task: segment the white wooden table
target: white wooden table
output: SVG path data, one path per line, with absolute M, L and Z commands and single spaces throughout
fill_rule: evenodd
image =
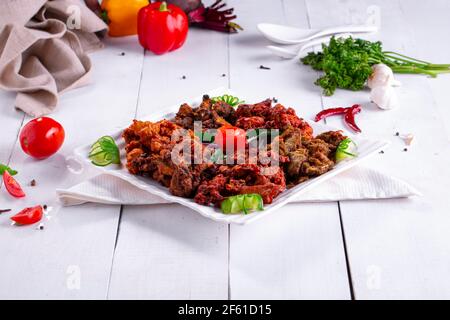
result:
M 339 91 L 333 97 L 322 97 L 320 88 L 313 85 L 317 73 L 293 61 L 283 61 L 271 56 L 264 47 L 268 43 L 257 33 L 256 24 L 260 22 L 284 23 L 302 27 L 320 28 L 334 25 L 364 22 L 379 7 L 381 15 L 381 30 L 372 40 L 383 40 L 385 48 L 436 62 L 448 63 L 450 59 L 449 21 L 450 2 L 446 0 L 421 1 L 417 0 L 320 0 L 229 0 L 229 5 L 235 7 L 245 31 L 234 36 L 203 30 L 191 30 L 186 44 L 181 50 L 162 56 L 155 56 L 143 50 L 134 37 L 106 40 L 107 48 L 92 55 L 94 66 L 94 83 L 63 95 L 56 112 L 51 115 L 65 126 L 67 136 L 65 144 L 59 154 L 47 160 L 37 162 L 24 155 L 17 141 L 19 128 L 30 119 L 13 108 L 14 94 L 0 91 L 0 162 L 6 163 L 20 171 L 18 179 L 25 186 L 28 198 L 14 201 L 4 190 L 0 190 L 0 208 L 10 208 L 17 211 L 25 206 L 44 203 L 54 207 L 51 220 L 45 220 L 45 229 L 10 226 L 9 214 L 0 215 L 0 298 L 141 299 L 307 299 L 450 298 L 450 169 L 450 120 L 449 95 L 450 75 L 432 79 L 420 76 L 400 76 L 403 86 L 398 89 L 402 106 L 390 112 L 379 111 L 368 102 L 368 93 Z M 411 199 L 287 205 L 276 214 L 244 227 L 223 225 L 210 221 L 179 205 L 163 205 L 140 207 L 95 205 L 61 208 L 55 199 L 55 189 L 69 187 L 85 178 L 69 173 L 64 160 L 76 146 L 91 142 L 100 136 L 116 130 L 133 119 L 218 86 L 228 86 L 246 94 L 250 101 L 274 96 L 308 119 L 324 107 L 363 103 L 366 109 L 358 118 L 365 135 L 392 141 L 392 147 L 364 164 L 409 181 L 424 193 L 423 197 Z M 417 143 L 405 153 L 403 141 L 393 135 L 397 132 L 415 134 Z M 27 184 L 35 178 L 38 186 L 32 188 Z M 337 118 L 331 125 L 344 127 Z M 260 70 L 259 65 L 269 66 L 272 70 Z

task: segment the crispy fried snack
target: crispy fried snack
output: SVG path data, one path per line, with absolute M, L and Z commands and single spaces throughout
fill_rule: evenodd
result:
M 183 103 L 173 120 L 165 120 L 154 122 L 134 120 L 130 127 L 122 133 L 126 143 L 127 165 L 129 172 L 136 175 L 147 176 L 167 187 L 173 195 L 190 198 L 203 205 L 219 205 L 227 197 L 240 194 L 258 193 L 262 196 L 264 203 L 268 204 L 289 186 L 293 186 L 312 177 L 318 176 L 332 169 L 335 164 L 334 160 L 336 149 L 340 142 L 345 139 L 341 132 L 329 132 L 321 134 L 314 138 L 312 129 L 307 122 L 297 116 L 294 110 L 278 104 L 273 107 L 270 99 L 254 104 L 242 104 L 236 109 L 221 101 L 213 102 L 208 96 L 204 96 L 201 104 L 197 109 Z M 194 121 L 202 121 L 203 130 L 232 126 L 244 129 L 279 129 L 280 135 L 269 140 L 266 154 L 280 161 L 278 166 L 248 161 L 242 164 L 220 164 L 216 162 L 188 161 L 177 154 L 174 156 L 173 152 L 187 137 L 187 148 L 193 152 L 190 160 L 199 159 L 194 150 L 204 151 L 206 147 L 194 134 Z M 244 154 L 247 158 L 249 154 L 249 144 L 247 143 Z

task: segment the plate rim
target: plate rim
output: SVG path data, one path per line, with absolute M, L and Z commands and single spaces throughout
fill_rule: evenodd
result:
M 165 193 L 161 188 L 167 188 L 158 184 L 154 181 L 156 185 L 143 185 L 139 178 L 144 178 L 136 176 L 137 179 L 130 179 L 126 175 L 127 173 L 125 164 L 121 164 L 122 168 L 120 171 L 112 170 L 102 167 L 93 166 L 87 155 L 83 152 L 90 148 L 92 144 L 85 144 L 74 149 L 73 153 L 81 163 L 82 166 L 87 165 L 94 167 L 96 171 L 106 174 L 112 175 L 126 181 L 136 187 L 168 201 L 180 204 L 193 210 L 206 218 L 222 223 L 244 225 L 257 220 L 288 204 L 293 198 L 313 188 L 318 186 L 325 181 L 337 175 L 350 169 L 358 164 L 389 146 L 391 142 L 387 140 L 374 140 L 362 138 L 352 134 L 347 135 L 353 138 L 373 144 L 370 151 L 362 157 L 358 157 L 344 163 L 338 168 L 331 170 L 320 176 L 310 180 L 309 184 L 295 191 L 276 202 L 276 198 L 272 206 L 266 210 L 256 212 L 246 215 L 242 214 L 236 215 L 229 215 L 218 212 L 215 214 L 208 213 L 200 209 L 205 206 L 196 203 L 191 199 L 180 197 Z M 177 108 L 181 104 L 174 104 L 170 106 L 164 107 L 159 111 L 140 117 L 141 120 L 147 120 L 158 121 L 168 114 L 173 113 L 173 109 Z M 215 88 L 204 93 L 213 96 L 220 93 L 225 94 L 237 95 L 234 91 L 224 87 Z M 117 137 L 123 140 L 121 133 L 125 128 L 130 126 L 125 124 L 122 129 L 110 135 L 117 141 Z M 199 101 L 203 95 L 191 99 L 187 99 L 192 105 Z M 316 125 L 331 130 L 339 130 L 331 126 L 313 123 Z M 300 184 L 293 188 L 301 186 Z M 281 192 L 280 196 L 284 195 Z

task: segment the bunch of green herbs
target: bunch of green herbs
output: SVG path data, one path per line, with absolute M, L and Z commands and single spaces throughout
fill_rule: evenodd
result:
M 355 91 L 358 91 L 363 89 L 367 80 L 372 73 L 372 66 L 376 64 L 384 64 L 390 67 L 395 73 L 418 74 L 423 74 L 435 77 L 441 73 L 450 73 L 450 64 L 434 64 L 389 51 L 383 51 L 381 42 L 371 42 L 363 39 L 343 38 L 332 37 L 329 44 L 322 44 L 322 52 L 311 52 L 301 60 L 305 65 L 309 65 L 315 70 L 324 72 L 323 76 L 316 80 L 315 84 L 322 87 L 325 95 L 329 96 L 333 94 L 337 88 L 347 89 Z

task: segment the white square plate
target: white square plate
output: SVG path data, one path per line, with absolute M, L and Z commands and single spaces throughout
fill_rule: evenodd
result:
M 124 164 L 126 163 L 125 146 L 125 142 L 122 137 L 123 130 L 108 135 L 114 138 L 121 151 L 121 157 L 122 165 L 118 166 L 96 167 L 100 172 L 113 175 L 127 181 L 137 187 L 169 201 L 181 204 L 194 210 L 207 218 L 224 223 L 228 223 L 245 224 L 272 213 L 292 200 L 302 193 L 314 187 L 336 175 L 351 168 L 367 158 L 385 148 L 390 143 L 386 141 L 374 141 L 361 138 L 355 135 L 350 135 L 350 137 L 358 146 L 358 157 L 339 163 L 330 171 L 318 177 L 309 180 L 281 193 L 278 197 L 275 198 L 272 204 L 265 206 L 263 211 L 255 212 L 246 215 L 242 214 L 223 214 L 217 208 L 200 205 L 196 203 L 191 199 L 174 196 L 169 192 L 169 189 L 149 178 L 133 175 L 129 173 Z M 173 118 L 178 110 L 180 105 L 186 102 L 193 106 L 198 106 L 202 100 L 202 95 L 190 101 L 183 101 L 162 111 L 140 119 L 154 121 Z M 91 144 L 77 148 L 74 152 L 85 164 L 93 166 L 88 157 L 91 146 Z M 332 131 L 337 129 L 310 121 L 309 123 L 312 127 L 315 135 L 328 131 Z M 225 94 L 236 95 L 243 99 L 243 96 L 238 95 L 225 88 L 220 88 L 206 93 L 212 96 L 217 96 Z

